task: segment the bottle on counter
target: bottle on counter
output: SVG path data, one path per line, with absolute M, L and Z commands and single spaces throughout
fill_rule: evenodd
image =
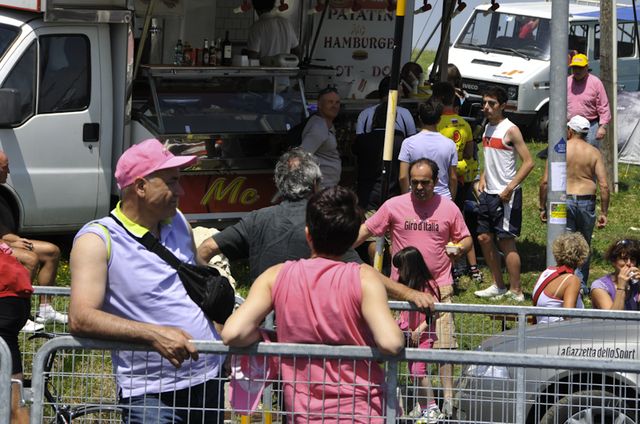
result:
M 184 45 L 183 52 L 183 65 L 186 66 L 192 66 L 194 62 L 194 53 L 192 48 L 189 42 L 187 40 Z
M 223 40 L 221 50 L 222 48 L 222 65 L 225 66 L 231 66 L 232 64 L 232 45 L 229 39 L 229 32 L 228 29 L 225 33 L 225 39 Z
M 215 48 L 216 52 L 216 66 L 222 66 L 222 39 L 218 37 Z
M 212 40 L 209 50 L 209 66 L 218 66 L 217 55 L 217 51 L 215 42 Z
M 183 45 L 181 39 L 178 39 L 177 43 L 174 49 L 174 65 L 178 66 L 182 65 L 183 59 Z
M 202 58 L 202 65 L 204 66 L 208 66 L 210 61 L 210 53 L 209 42 L 207 38 L 205 38 L 203 43 Z

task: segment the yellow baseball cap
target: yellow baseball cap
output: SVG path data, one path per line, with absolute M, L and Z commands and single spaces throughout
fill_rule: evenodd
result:
M 586 55 L 582 54 L 577 54 L 573 56 L 569 65 L 569 67 L 575 67 L 573 66 L 580 67 L 584 67 L 588 66 L 588 59 Z

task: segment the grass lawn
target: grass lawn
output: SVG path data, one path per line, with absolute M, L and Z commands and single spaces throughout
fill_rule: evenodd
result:
M 594 230 L 592 241 L 592 258 L 590 270 L 590 282 L 611 271 L 611 266 L 603 259 L 603 255 L 610 243 L 614 240 L 625 237 L 640 237 L 640 215 L 636 211 L 639 202 L 638 193 L 640 182 L 640 167 L 621 165 L 619 171 L 619 192 L 611 195 L 607 227 L 601 230 Z M 522 267 L 522 283 L 525 294 L 529 300 L 531 292 L 539 274 L 546 266 L 546 242 L 547 236 L 546 225 L 540 222 L 538 210 L 538 184 L 544 168 L 544 161 L 536 157 L 537 153 L 547 145 L 532 141 L 527 144 L 535 162 L 535 168 L 523 183 L 523 222 L 522 233 L 518 240 L 517 246 L 521 257 Z M 461 303 L 491 303 L 495 301 L 478 299 L 473 294 L 477 284 L 471 283 L 465 276 L 459 286 L 456 302 Z M 490 274 L 487 268 L 482 268 L 486 281 L 482 287 L 486 286 L 490 280 Z M 505 281 L 509 280 L 505 273 Z

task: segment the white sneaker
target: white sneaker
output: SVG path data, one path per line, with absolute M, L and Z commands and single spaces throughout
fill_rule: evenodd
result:
M 418 418 L 422 416 L 422 411 L 420 406 L 419 403 L 416 402 L 415 406 L 414 407 L 411 411 L 408 412 L 407 416 L 410 418 Z
M 445 399 L 443 400 L 442 409 L 442 414 L 444 418 L 449 418 L 453 416 L 453 407 L 452 400 L 450 399 Z
M 506 288 L 499 289 L 495 283 L 485 289 L 476 291 L 475 292 L 474 294 L 478 297 L 485 298 L 495 298 L 503 295 L 507 292 Z
M 436 405 L 428 408 L 422 411 L 421 417 L 415 422 L 418 424 L 437 424 L 440 420 L 444 418 L 444 415 L 440 411 Z
M 33 333 L 44 330 L 44 325 L 35 322 L 30 319 L 28 319 L 25 324 L 21 330 L 22 332 L 29 333 Z
M 525 298 L 523 293 L 516 294 L 516 293 L 510 290 L 507 290 L 504 294 L 497 297 L 495 298 L 498 299 L 503 299 L 501 298 L 512 300 L 518 302 L 524 302 Z
M 41 304 L 35 319 L 37 323 L 45 323 L 53 321 L 58 323 L 65 324 L 68 322 L 68 315 L 55 311 L 51 305 L 47 304 Z

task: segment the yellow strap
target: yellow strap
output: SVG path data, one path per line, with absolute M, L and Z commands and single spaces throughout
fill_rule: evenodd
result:
M 111 253 L 111 239 L 109 231 L 106 226 L 103 225 L 99 223 L 93 223 L 89 225 L 94 225 L 100 227 L 102 230 L 106 238 L 107 242 L 107 249 L 108 261 L 110 261 Z

